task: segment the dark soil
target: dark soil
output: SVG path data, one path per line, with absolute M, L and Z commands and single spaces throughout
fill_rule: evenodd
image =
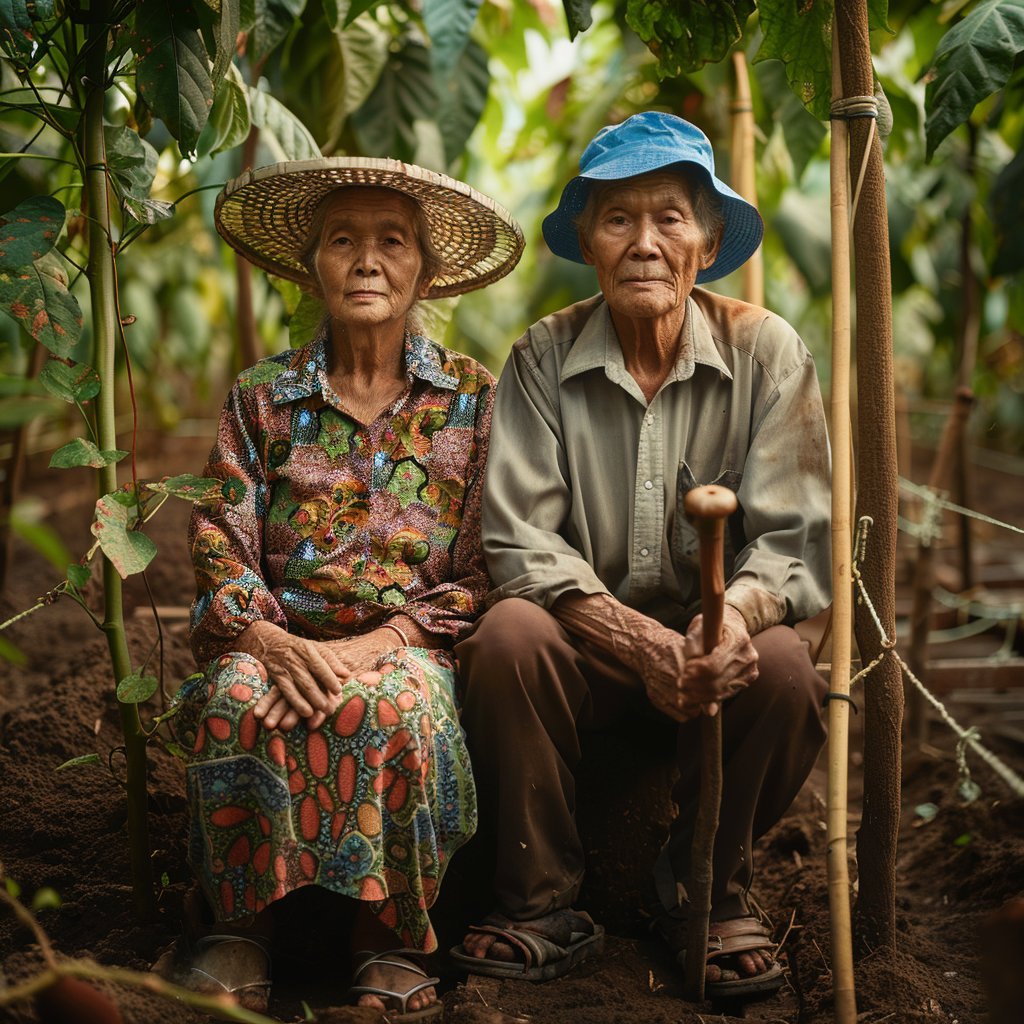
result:
M 25 903 L 43 886 L 56 890 L 63 903 L 37 914 L 58 955 L 145 971 L 180 933 L 183 900 L 191 884 L 184 858 L 187 818 L 181 763 L 154 743 L 149 756 L 150 823 L 160 906 L 155 920 L 141 923 L 133 912 L 123 790 L 107 769 L 52 770 L 71 757 L 96 751 L 104 758 L 119 742 L 119 723 L 104 640 L 78 606 L 65 599 L 22 620 L 3 634 L 27 655 L 26 667 L 0 666 L 0 853 L 4 876 L 17 882 Z M 461 979 L 444 955 L 431 965 L 442 977 L 447 1022 L 477 1024 L 515 1020 L 541 1024 L 641 1024 L 741 1019 L 790 1024 L 823 1024 L 833 1020 L 824 833 L 825 761 L 820 763 L 789 813 L 757 846 L 755 892 L 786 939 L 784 953 L 788 984 L 771 1000 L 742 1007 L 693 1006 L 682 999 L 682 979 L 666 951 L 647 934 L 648 875 L 672 811 L 667 798 L 671 734 L 640 725 L 616 733 L 615 745 L 600 734 L 587 737 L 578 816 L 592 862 L 580 904 L 608 928 L 607 949 L 560 980 L 545 985 Z M 987 1019 L 978 944 L 988 917 L 1024 892 L 1024 801 L 1011 799 L 1006 786 L 972 755 L 969 763 L 983 796 L 967 806 L 958 801 L 954 734 L 935 723 L 925 752 L 904 752 L 903 813 L 898 860 L 898 949 L 861 952 L 855 969 L 859 1021 L 983 1023 Z M 303 1000 L 319 1022 L 375 1022 L 376 1012 L 345 1007 L 348 967 L 343 908 L 321 899 L 289 899 L 282 915 L 271 1013 L 284 1021 L 306 1020 Z M 453 860 L 434 919 L 444 949 L 457 941 L 470 918 L 487 911 L 487 852 L 474 840 Z M 187 606 L 193 586 L 184 538 L 189 508 L 170 501 L 150 525 L 160 553 L 147 574 L 159 606 Z M 80 502 L 68 497 L 68 473 L 58 478 L 34 467 L 28 488 L 52 504 L 51 519 L 73 553 L 88 547 L 88 484 L 83 473 Z M 0 621 L 26 607 L 58 581 L 56 571 L 21 542 L 0 605 Z M 0 906 L 0 984 L 19 984 L 39 972 L 43 960 L 31 934 Z M 127 1024 L 184 1024 L 209 1018 L 139 989 L 96 983 L 115 1000 Z M 185 620 L 169 615 L 163 625 L 163 676 L 169 692 L 193 669 Z M 143 586 L 135 579 L 126 586 L 131 653 L 138 666 L 158 639 Z M 151 450 L 152 476 L 200 470 L 208 442 L 194 440 Z M 966 706 L 952 706 L 953 714 L 982 728 L 985 742 L 1019 772 L 1024 770 L 1024 748 L 984 730 L 992 722 Z M 860 817 L 860 734 L 854 717 L 849 821 L 851 877 L 856 879 L 855 837 Z M 1021 486 L 1001 476 L 983 491 L 1002 500 L 988 511 L 1008 517 L 1021 507 Z M 0 1019 L 26 1024 L 38 1019 L 30 1002 L 0 1008 Z M 927 823 L 914 809 L 930 801 L 939 808 Z

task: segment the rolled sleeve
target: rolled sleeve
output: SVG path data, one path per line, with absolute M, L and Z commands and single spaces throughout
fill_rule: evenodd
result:
M 491 439 L 491 451 L 483 492 L 482 522 L 486 563 L 495 587 L 487 603 L 508 597 L 520 597 L 549 608 L 563 594 L 576 590 L 587 594 L 610 593 L 585 558 L 564 537 L 569 519 L 572 500 L 559 414 L 526 346 L 516 343 L 498 382 Z
M 744 534 L 754 539 L 736 554 L 733 574 L 727 585 L 725 601 L 743 614 L 752 635 L 778 623 L 790 624 L 815 615 L 831 601 L 830 572 L 831 533 L 830 453 L 821 398 L 813 362 L 809 355 L 775 387 L 754 430 L 738 497 L 743 513 Z
M 252 416 L 247 413 L 242 392 L 236 384 L 228 397 L 221 415 L 217 438 L 204 474 L 223 481 L 221 496 L 212 503 L 194 506 L 189 531 L 189 543 L 197 585 L 197 595 L 192 604 L 190 644 L 197 662 L 202 665 L 231 648 L 232 642 L 253 622 L 266 619 L 286 628 L 286 614 L 266 583 L 260 567 L 268 484 L 253 438 L 259 435 Z

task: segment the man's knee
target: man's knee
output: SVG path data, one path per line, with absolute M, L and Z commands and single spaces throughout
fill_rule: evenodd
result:
M 758 651 L 758 679 L 752 686 L 758 689 L 772 705 L 791 714 L 819 714 L 829 687 L 815 669 L 806 646 L 794 630 L 785 626 L 774 626 L 753 638 L 755 647 Z

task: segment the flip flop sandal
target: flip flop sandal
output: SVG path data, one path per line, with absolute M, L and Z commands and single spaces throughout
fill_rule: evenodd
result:
M 522 958 L 522 962 L 513 963 L 471 956 L 461 944 L 449 952 L 457 963 L 471 973 L 490 977 L 544 981 L 562 976 L 583 959 L 603 951 L 605 934 L 603 926 L 595 925 L 589 915 L 569 910 L 562 910 L 542 918 L 522 922 L 511 920 L 498 913 L 492 913 L 477 926 L 471 926 L 469 932 L 496 935 Z M 543 928 L 543 934 L 534 929 Z
M 399 1016 L 390 1016 L 390 1008 L 386 1009 L 387 1019 L 393 1024 L 405 1024 L 426 1019 L 441 1014 L 444 1005 L 438 1000 L 417 1011 L 407 1011 L 408 1000 L 417 993 L 440 982 L 440 978 L 427 976 L 426 972 L 416 964 L 405 960 L 392 960 L 387 957 L 419 956 L 419 951 L 406 948 L 400 948 L 377 953 L 368 950 L 357 952 L 356 957 L 366 956 L 355 969 L 349 995 L 356 996 L 367 994 L 378 996 L 384 1001 L 390 1001 L 400 1012 Z M 364 970 L 372 964 L 381 964 L 398 968 L 424 978 L 405 992 L 389 990 L 374 986 L 356 984 Z
M 223 934 L 219 935 L 214 934 L 197 939 L 194 947 L 197 955 L 201 955 L 215 946 L 231 942 L 243 942 L 257 947 L 266 957 L 266 977 L 262 980 L 231 987 L 213 975 L 195 966 L 189 966 L 189 972 L 203 976 L 217 985 L 225 992 L 233 995 L 246 990 L 262 988 L 266 990 L 268 1001 L 271 985 L 270 977 L 271 971 L 271 962 L 270 945 L 267 939 Z
M 744 917 L 709 923 L 708 949 L 705 962 L 711 963 L 718 957 L 732 957 L 744 952 L 762 951 L 770 954 L 779 947 L 770 941 L 770 930 L 752 914 Z M 784 983 L 782 966 L 772 959 L 765 971 L 757 975 L 705 982 L 705 996 L 714 999 L 761 998 L 773 995 Z M 663 911 L 652 919 L 650 928 L 664 939 L 675 956 L 678 965 L 685 971 L 687 923 Z

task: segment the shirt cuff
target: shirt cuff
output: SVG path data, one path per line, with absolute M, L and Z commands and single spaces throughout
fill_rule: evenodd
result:
M 787 608 L 785 600 L 761 588 L 741 583 L 729 585 L 725 593 L 724 603 L 735 608 L 744 618 L 748 632 L 752 636 L 780 623 L 785 619 Z

